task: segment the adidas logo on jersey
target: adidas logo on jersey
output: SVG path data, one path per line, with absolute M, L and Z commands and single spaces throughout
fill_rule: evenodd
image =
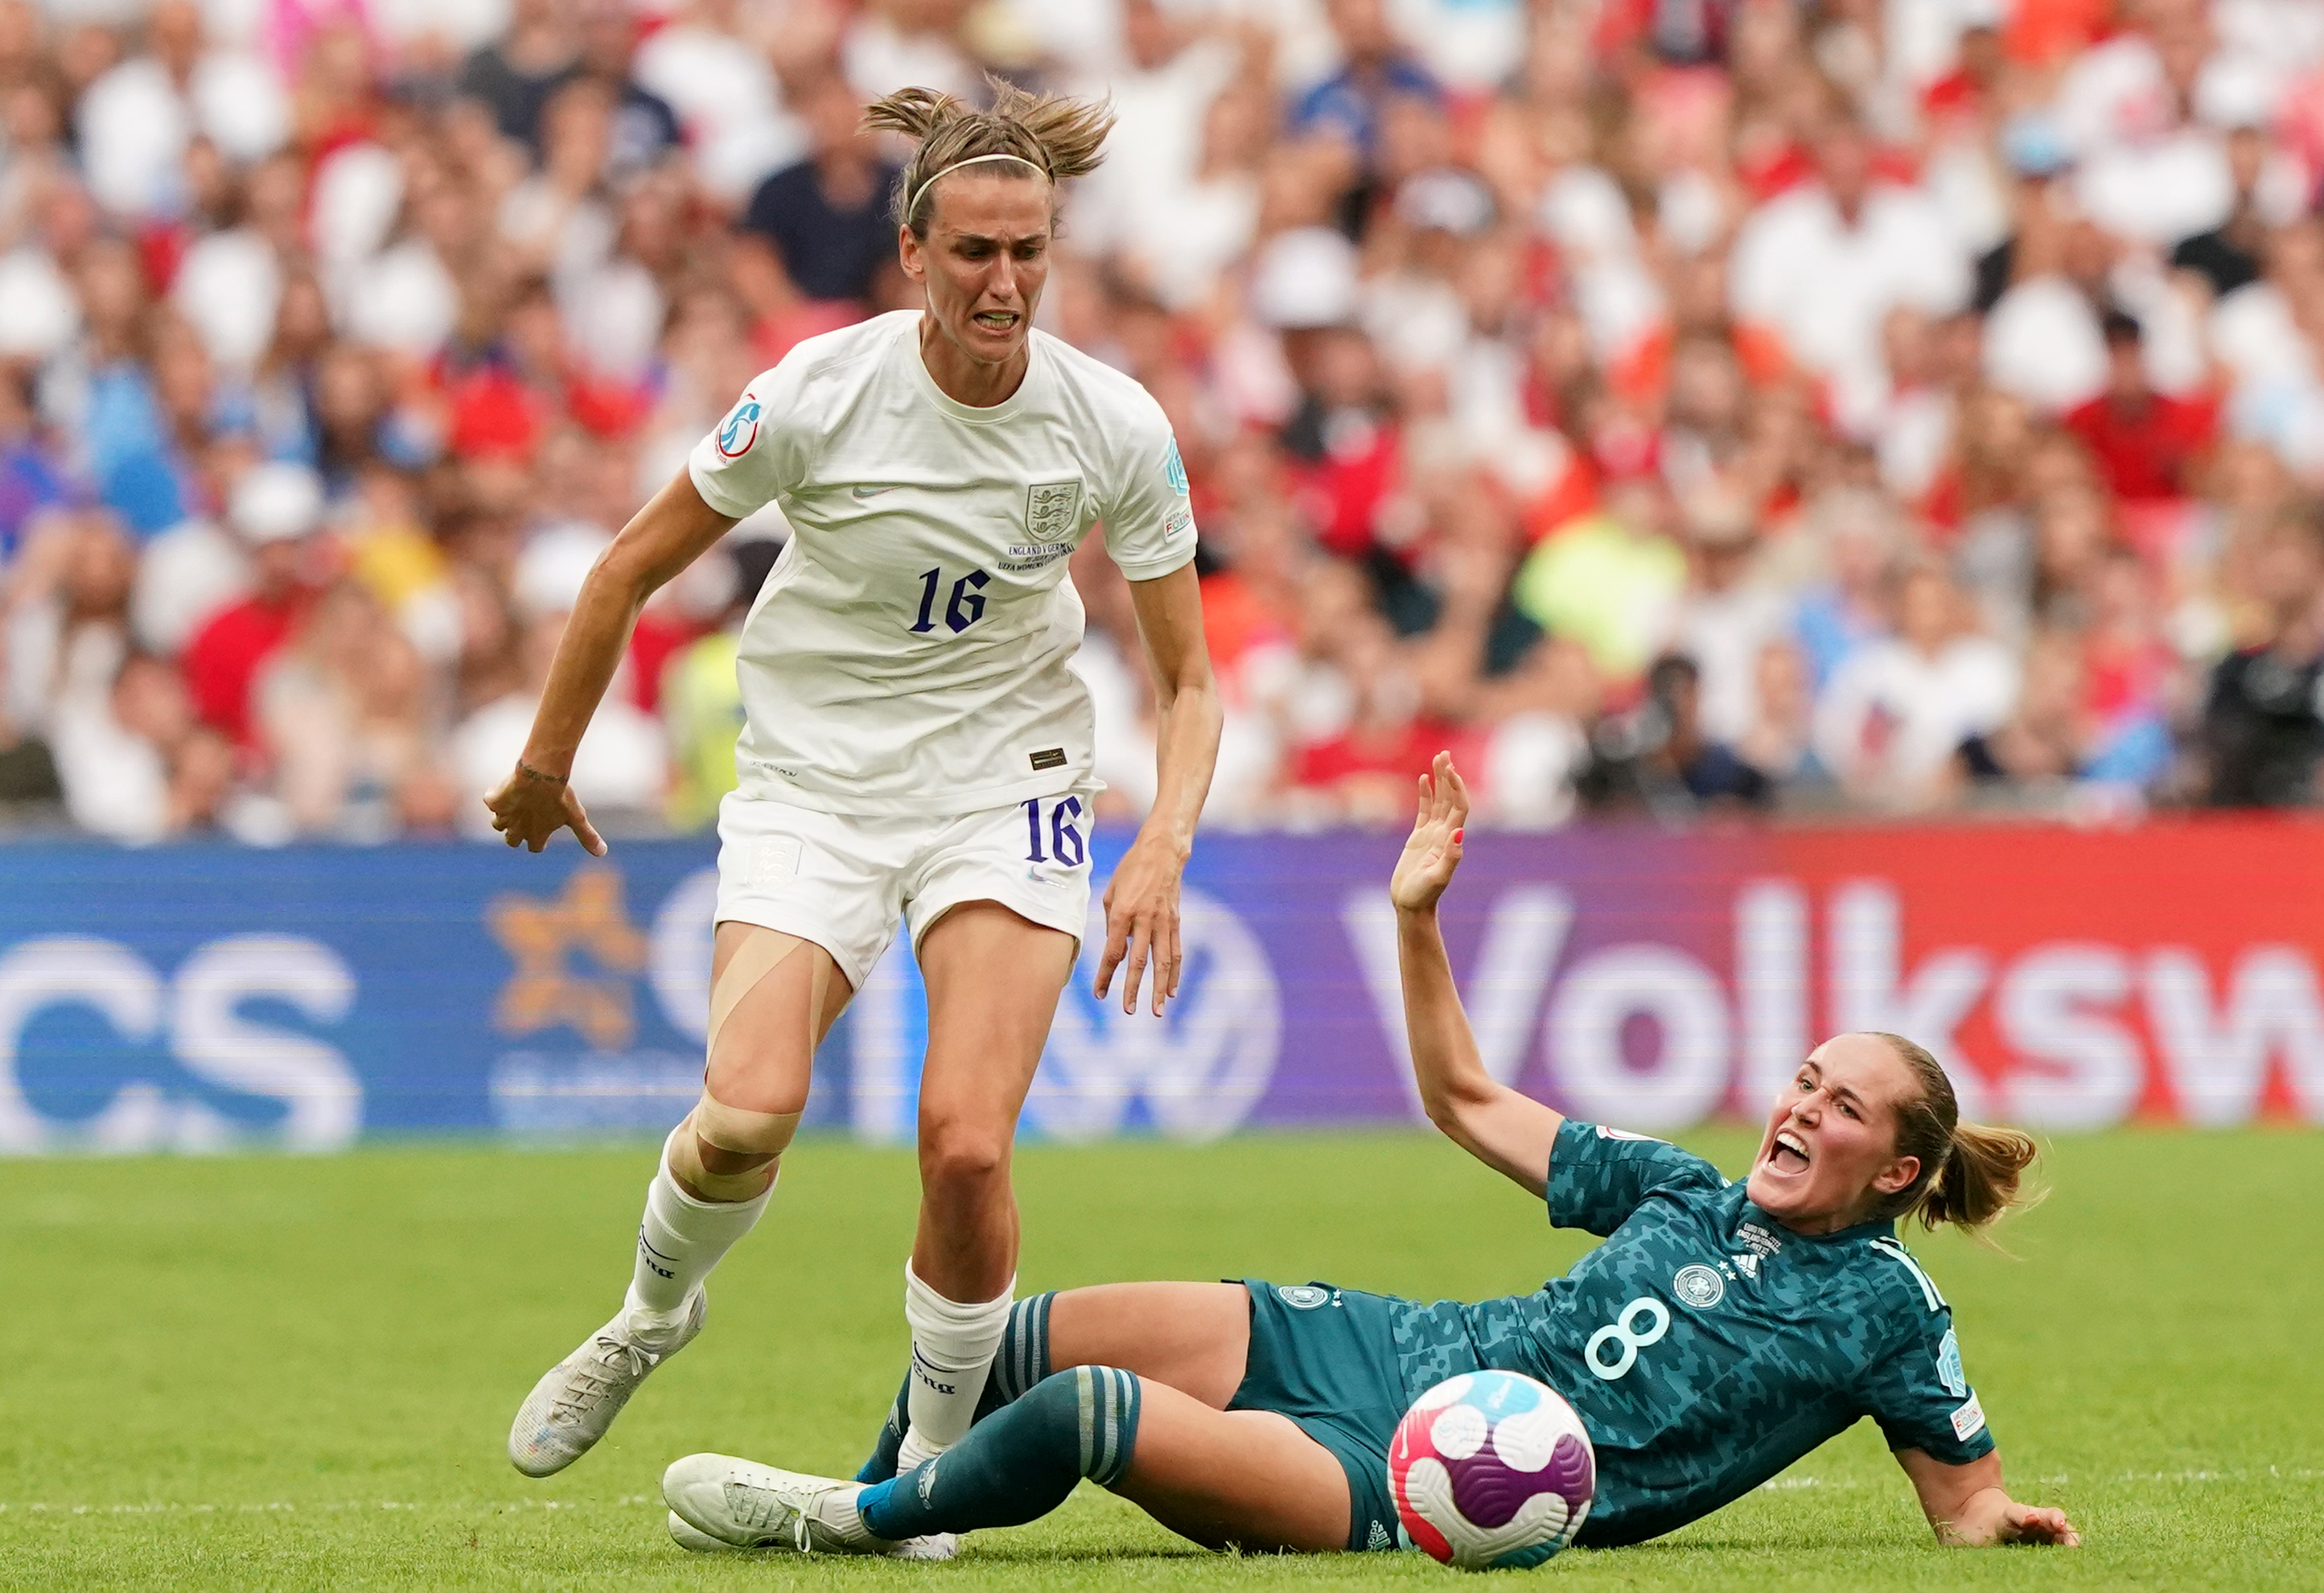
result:
M 1757 1254 L 1747 1253 L 1732 1255 L 1731 1259 L 1735 1266 L 1746 1277 L 1756 1281 L 1758 1273 L 1760 1258 Z

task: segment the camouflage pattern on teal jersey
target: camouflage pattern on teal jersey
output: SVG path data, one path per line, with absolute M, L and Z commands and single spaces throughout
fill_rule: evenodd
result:
M 1892 1449 L 1920 1449 L 1944 1464 L 1967 1464 L 1994 1449 L 1978 1400 L 1963 1375 L 1949 1307 L 1886 1222 L 1868 1223 L 1824 1237 L 1804 1237 L 1779 1226 L 1705 1161 L 1668 1144 L 1568 1120 L 1555 1137 L 1546 1198 L 1552 1223 L 1604 1236 L 1608 1240 L 1536 1292 L 1477 1303 L 1398 1301 L 1392 1326 L 1408 1398 L 1458 1373 L 1485 1367 L 1526 1373 L 1560 1390 L 1582 1415 L 1597 1451 L 1600 1492 L 1579 1541 L 1595 1546 L 1632 1542 L 1673 1530 L 1741 1496 L 1868 1414 L 1878 1422 Z

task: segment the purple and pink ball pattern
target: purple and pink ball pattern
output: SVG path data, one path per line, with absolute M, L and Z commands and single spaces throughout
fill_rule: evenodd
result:
M 1571 1543 L 1585 1519 L 1595 1493 L 1594 1453 L 1579 1417 L 1563 1398 L 1540 1382 L 1513 1373 L 1489 1371 L 1459 1375 L 1425 1393 L 1409 1410 L 1397 1427 L 1389 1453 L 1390 1489 L 1405 1529 L 1412 1541 L 1441 1561 L 1468 1569 L 1521 1568 L 1538 1564 Z

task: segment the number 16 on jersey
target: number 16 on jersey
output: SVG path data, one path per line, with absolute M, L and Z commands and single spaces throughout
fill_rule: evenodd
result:
M 954 581 L 943 616 L 944 623 L 954 634 L 964 632 L 983 616 L 986 600 L 981 590 L 991 580 L 987 571 L 975 568 Z M 908 628 L 914 634 L 931 633 L 936 625 L 936 603 L 943 575 L 940 569 L 932 569 L 920 575 L 921 588 L 916 621 Z

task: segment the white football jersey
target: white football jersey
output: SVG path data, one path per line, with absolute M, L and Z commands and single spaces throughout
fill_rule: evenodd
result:
M 1093 522 L 1103 522 L 1109 554 L 1133 581 L 1167 576 L 1192 560 L 1197 539 L 1176 443 L 1162 410 L 1137 382 L 1036 329 L 1026 378 L 1010 400 L 986 409 L 960 404 L 940 392 L 918 354 L 919 311 L 898 311 L 802 342 L 761 376 L 688 460 L 692 483 L 713 509 L 739 518 L 778 502 L 794 533 L 743 625 L 737 664 L 745 722 L 736 755 L 742 793 L 837 813 L 960 813 L 1066 792 L 1090 783 L 1093 718 L 1087 693 L 1066 663 L 1084 636 L 1084 613 L 1065 562 Z

